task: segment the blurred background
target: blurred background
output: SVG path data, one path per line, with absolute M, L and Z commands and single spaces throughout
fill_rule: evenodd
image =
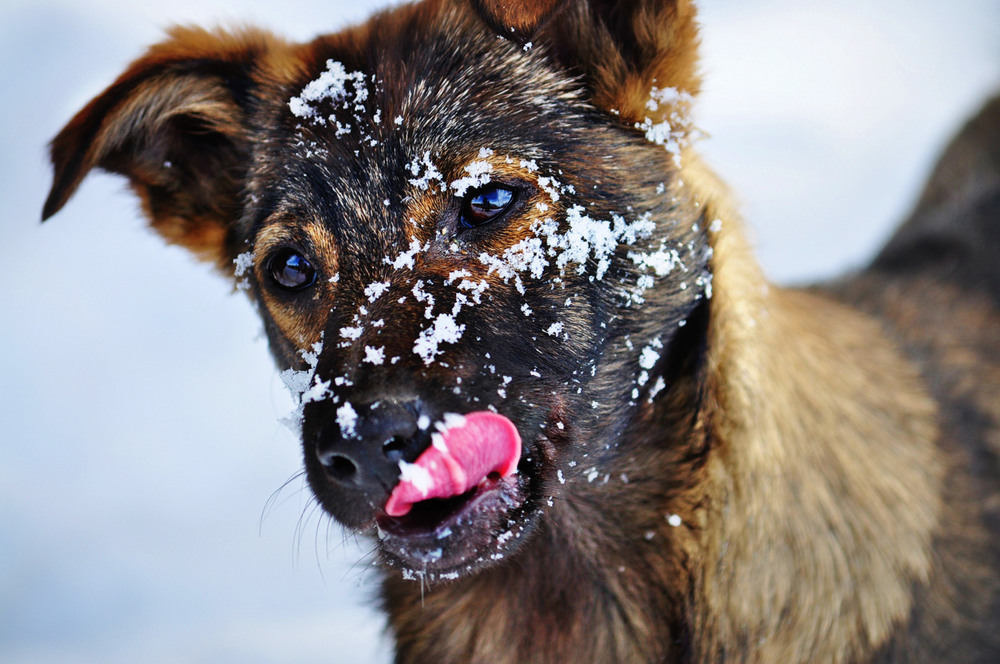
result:
M 165 248 L 145 227 L 122 179 L 93 174 L 63 212 L 43 226 L 37 223 L 50 180 L 43 146 L 79 108 L 106 85 L 171 23 L 257 23 L 302 41 L 361 19 L 383 0 L 173 0 L 169 4 L 120 0 L 1 0 L 0 13 L 0 209 L 3 226 L 0 288 L 0 661 L 6 664 L 90 662 L 387 662 L 391 657 L 380 616 L 369 606 L 376 590 L 363 543 L 358 546 L 316 511 L 300 478 L 298 442 L 277 422 L 292 406 L 271 364 L 252 308 L 219 277 L 177 248 Z M 834 3 L 794 0 L 703 0 L 705 90 L 697 109 L 697 123 L 708 135 L 699 148 L 738 193 L 767 274 L 784 284 L 832 275 L 865 261 L 907 211 L 936 155 L 954 130 L 1000 83 L 1000 0 L 844 0 Z

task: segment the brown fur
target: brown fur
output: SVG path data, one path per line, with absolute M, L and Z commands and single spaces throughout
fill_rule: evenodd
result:
M 236 256 L 253 258 L 234 272 L 259 304 L 278 365 L 304 369 L 303 351 L 326 340 L 311 369 L 317 378 L 340 378 L 338 395 L 368 404 L 433 393 L 447 413 L 496 404 L 517 420 L 528 449 L 521 492 L 539 497 L 519 518 L 495 560 L 414 581 L 386 568 L 382 595 L 401 664 L 476 662 L 991 662 L 1000 657 L 998 585 L 1000 498 L 996 456 L 1000 451 L 1000 256 L 1000 101 L 993 101 L 950 147 L 912 217 L 869 269 L 829 284 L 798 291 L 768 285 L 752 257 L 725 188 L 685 146 L 677 157 L 643 140 L 644 127 L 667 121 L 683 147 L 689 99 L 698 92 L 696 10 L 688 0 L 521 2 L 432 0 L 387 12 L 351 30 L 296 46 L 259 31 L 232 33 L 176 29 L 75 117 L 51 144 L 56 177 L 43 216 L 57 213 L 93 166 L 128 175 L 154 228 L 232 275 Z M 568 273 L 513 284 L 478 257 L 499 256 L 531 238 L 546 216 L 565 217 L 577 201 L 604 215 L 626 208 L 650 213 L 690 274 L 670 273 L 634 307 L 615 300 L 637 281 L 623 252 L 609 267 L 617 286 Z M 446 183 L 458 178 L 486 141 L 505 145 L 488 156 L 495 178 L 522 191 L 509 220 L 493 231 L 462 234 L 446 224 L 462 202 L 439 191 L 412 187 L 396 142 L 398 130 L 432 154 Z M 321 71 L 328 58 L 375 76 L 381 122 L 355 114 L 355 125 L 342 141 L 288 114 L 287 102 Z M 442 361 L 422 364 L 410 348 L 435 306 L 409 297 L 417 274 L 441 308 L 459 302 L 450 276 L 462 269 L 489 294 Z M 371 529 L 374 499 L 345 497 L 315 462 L 313 441 L 328 438 L 329 404 L 305 404 L 304 448 L 310 480 L 320 504 L 351 528 Z M 305 247 L 322 280 L 295 296 L 268 287 L 267 256 L 286 246 Z M 628 398 L 636 368 L 632 340 L 655 337 L 667 345 L 655 371 L 669 380 L 663 394 Z M 406 270 L 385 267 L 415 241 L 426 247 Z M 400 363 L 363 364 L 365 344 L 375 344 Z M 503 371 L 524 408 L 496 398 Z M 367 300 L 364 285 L 384 279 L 394 296 Z M 557 170 L 566 190 L 557 202 L 543 179 Z M 541 332 L 555 320 L 564 321 L 570 334 L 559 340 Z M 669 103 L 650 104 L 651 89 L 677 89 Z M 494 376 L 477 359 L 482 344 L 500 369 Z M 357 343 L 341 331 L 375 321 Z M 538 320 L 519 317 L 522 302 L 535 311 Z M 519 43 L 499 42 L 487 26 Z M 509 155 L 537 158 L 537 169 Z M 374 404 L 361 420 L 378 420 Z
M 482 16 L 484 20 L 500 34 L 517 40 L 523 43 L 538 28 L 540 24 L 554 12 L 559 4 L 558 0 L 537 0 L 532 3 L 508 2 L 504 0 L 472 0 L 473 4 Z

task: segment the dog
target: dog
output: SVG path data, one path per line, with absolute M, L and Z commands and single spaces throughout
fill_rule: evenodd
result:
M 254 28 L 233 32 L 175 28 L 75 116 L 50 145 L 55 178 L 42 217 L 55 215 L 95 166 L 128 177 L 154 230 L 212 264 L 247 293 L 260 312 L 274 358 L 296 399 L 306 475 L 317 502 L 342 525 L 377 542 L 382 598 L 400 664 L 564 662 L 1000 662 L 1000 521 L 1000 97 L 989 103 L 947 149 L 911 216 L 869 267 L 827 283 L 796 290 L 769 285 L 754 260 L 728 193 L 691 147 L 690 106 L 698 91 L 696 11 L 691 0 L 426 0 L 381 12 L 362 25 L 296 45 Z

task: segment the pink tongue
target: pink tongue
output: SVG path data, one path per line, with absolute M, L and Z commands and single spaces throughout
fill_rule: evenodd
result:
M 444 428 L 439 426 L 439 432 L 432 434 L 432 445 L 413 463 L 400 462 L 401 478 L 386 503 L 385 510 L 389 516 L 398 517 L 407 514 L 415 503 L 432 498 L 446 498 L 460 495 L 479 484 L 492 473 L 498 473 L 502 478 L 516 473 L 521 451 L 521 441 L 516 427 L 504 416 L 488 411 L 478 411 L 462 416 L 446 416 Z

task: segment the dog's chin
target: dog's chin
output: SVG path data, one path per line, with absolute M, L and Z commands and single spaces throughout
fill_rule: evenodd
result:
M 529 541 L 541 519 L 543 498 L 553 464 L 554 448 L 547 435 L 541 435 L 522 449 L 516 472 L 504 477 L 494 472 L 475 487 L 458 496 L 425 500 L 416 503 L 403 516 L 390 516 L 380 509 L 375 517 L 381 562 L 392 568 L 402 569 L 404 577 L 429 581 L 446 581 L 470 576 L 510 560 Z
M 404 576 L 429 580 L 446 580 L 459 578 L 501 563 L 516 552 L 529 537 L 539 513 L 531 496 L 531 471 L 524 467 L 532 464 L 522 463 L 521 472 L 506 478 L 492 477 L 462 495 L 450 498 L 426 500 L 416 504 L 406 516 L 392 517 L 380 511 L 376 518 L 379 548 L 385 565 L 404 570 Z

